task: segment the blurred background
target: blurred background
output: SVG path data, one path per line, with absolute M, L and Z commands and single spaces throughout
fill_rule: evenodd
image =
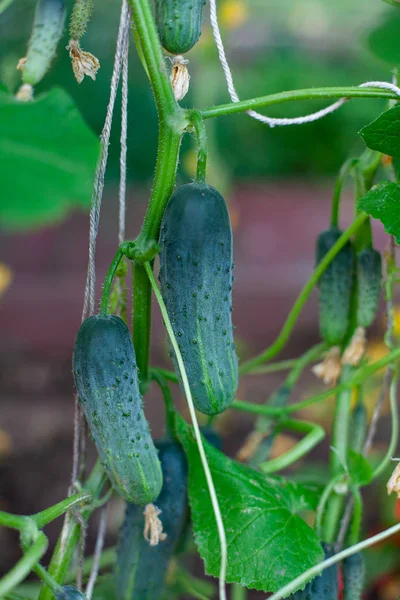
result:
M 63 101 L 69 115 L 58 138 L 54 131 L 55 152 L 69 152 L 75 159 L 67 178 L 58 177 L 56 171 L 26 165 L 10 142 L 14 137 L 24 144 L 42 128 L 53 128 L 47 108 L 33 116 L 38 129 L 30 134 L 8 106 L 9 94 L 17 92 L 21 77 L 15 66 L 26 51 L 35 3 L 31 0 L 15 0 L 0 17 L 0 131 L 0 465 L 0 510 L 25 513 L 38 511 L 64 498 L 70 477 L 73 419 L 72 345 L 80 322 L 87 264 L 88 212 L 97 147 L 108 99 L 119 12 L 114 3 L 98 0 L 82 46 L 99 57 L 101 68 L 95 82 L 86 79 L 79 87 L 73 76 L 64 36 L 51 71 L 34 91 L 37 97 L 57 86 L 68 92 Z M 385 109 L 384 101 L 358 100 L 347 103 L 338 112 L 314 124 L 270 129 L 242 114 L 206 122 L 210 146 L 209 181 L 224 194 L 229 204 L 235 236 L 234 318 L 239 356 L 244 359 L 272 343 L 304 282 L 313 270 L 315 238 L 329 223 L 330 199 L 336 173 L 345 159 L 364 150 L 357 132 Z M 238 92 L 242 99 L 297 88 L 356 85 L 369 80 L 391 80 L 393 67 L 400 63 L 399 29 L 400 11 L 379 0 L 335 0 L 218 0 L 220 24 Z M 132 42 L 129 67 L 129 101 L 127 237 L 132 238 L 139 232 L 151 186 L 157 142 L 157 120 L 151 92 Z M 229 101 L 210 28 L 207 11 L 201 40 L 189 54 L 190 90 L 182 105 L 200 107 Z M 120 109 L 115 114 L 97 254 L 99 286 L 117 246 Z M 396 600 L 400 594 L 400 540 L 393 539 L 383 547 L 369 552 L 369 598 Z M 383 477 L 368 494 L 365 535 L 371 534 L 398 521 L 400 512 L 394 500 L 386 498 Z M 315 294 L 309 301 L 281 358 L 296 356 L 319 340 Z M 215 423 L 223 435 L 225 452 L 235 455 L 251 426 L 252 417 L 230 411 Z M 244 379 L 238 393 L 239 397 L 263 402 L 283 379 L 278 374 Z M 151 364 L 169 366 L 168 349 L 158 309 L 155 305 Z M 19 556 L 18 537 L 8 530 L 0 530 L 0 573 L 9 569 Z M 155 387 L 146 397 L 146 411 L 156 438 L 163 434 L 163 405 Z M 182 184 L 193 178 L 195 166 L 195 141 L 186 135 L 182 148 L 178 179 Z M 269 116 L 299 116 L 327 105 L 315 101 L 293 103 L 269 109 Z M 328 442 L 315 451 L 311 461 L 296 467 L 305 472 L 322 472 L 328 451 Z M 385 323 L 380 319 L 370 334 L 369 353 L 376 359 L 386 352 L 381 340 Z M 304 414 L 329 428 L 333 404 L 329 401 Z M 311 374 L 306 374 L 294 395 L 297 401 L 322 388 Z M 121 504 L 114 503 L 109 522 L 109 545 L 114 544 L 121 517 Z M 343 225 L 349 222 L 353 211 L 351 189 L 345 192 Z M 370 408 L 376 400 L 381 374 L 377 375 L 366 396 Z M 276 455 L 293 443 L 292 437 L 280 435 L 274 447 Z M 375 232 L 376 247 L 384 251 L 387 241 L 379 226 Z M 61 522 L 50 525 L 49 536 L 54 543 Z M 89 529 L 89 552 L 96 532 L 95 518 Z M 387 436 L 384 418 L 380 435 L 383 450 Z M 174 394 L 184 413 L 186 409 L 178 387 Z M 74 127 L 79 127 L 79 138 L 73 138 Z M 253 593 L 248 598 L 263 598 L 263 594 Z M 89 463 L 95 454 L 90 447 Z

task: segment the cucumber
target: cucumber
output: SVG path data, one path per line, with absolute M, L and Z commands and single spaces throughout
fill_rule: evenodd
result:
M 75 0 L 71 15 L 70 24 L 69 30 L 71 39 L 79 41 L 83 36 L 86 31 L 87 25 L 89 21 L 92 14 L 93 8 L 93 0 Z
M 75 342 L 73 356 L 73 370 L 78 396 L 85 414 L 101 460 L 114 487 L 125 500 L 143 505 L 153 501 L 159 494 L 162 483 L 161 469 L 157 454 L 143 410 L 142 398 L 140 394 L 135 354 L 128 328 L 122 319 L 113 315 L 96 315 L 85 320 L 80 327 Z
M 40 82 L 48 70 L 52 61 L 55 56 L 58 44 L 61 38 L 63 31 L 65 19 L 65 9 L 64 0 L 38 0 L 36 7 L 33 26 L 32 35 L 29 42 L 27 55 L 25 60 L 21 61 L 22 79 L 24 83 L 29 84 L 33 86 Z
M 339 345 L 344 339 L 349 326 L 350 312 L 350 304 L 353 285 L 354 269 L 354 255 L 351 243 L 347 242 L 324 272 L 319 281 L 319 323 L 321 336 L 329 345 Z M 321 233 L 317 241 L 316 260 L 318 264 L 326 254 L 334 245 L 343 233 L 339 230 L 333 227 Z
M 357 273 L 357 324 L 361 327 L 369 327 L 373 322 L 377 313 L 382 283 L 382 261 L 380 253 L 372 248 L 366 248 L 357 255 L 356 259 Z
M 155 19 L 162 46 L 171 54 L 178 55 L 188 52 L 197 42 L 201 34 L 203 14 L 203 10 L 206 0 L 155 0 Z
M 238 382 L 238 364 L 234 346 L 231 314 L 232 308 L 232 232 L 226 203 L 220 194 L 213 188 L 203 183 L 191 183 L 178 188 L 169 200 L 161 225 L 160 240 L 160 274 L 161 290 L 182 355 L 195 405 L 200 412 L 211 415 L 220 413 L 230 405 L 234 398 Z M 177 373 L 179 373 L 175 355 L 170 349 Z
M 365 566 L 364 559 L 361 553 L 357 553 L 345 558 L 342 565 L 343 585 L 344 585 L 343 600 L 361 600 L 363 591 L 365 576 Z
M 85 600 L 86 596 L 75 587 L 70 585 L 66 586 L 63 586 L 61 590 L 55 593 L 56 600 Z
M 335 564 L 325 570 L 318 576 L 308 583 L 304 589 L 295 593 L 289 597 L 292 600 L 338 600 L 339 595 L 338 574 L 338 566 Z M 323 543 L 322 545 L 324 549 L 325 559 L 333 556 L 334 552 L 332 547 Z
M 150 546 L 149 542 L 143 537 L 144 521 L 143 508 L 130 503 L 127 504 L 125 517 L 117 548 L 117 562 L 115 576 L 118 600 L 158 600 L 164 592 L 166 576 L 169 564 L 186 521 L 188 507 L 187 488 L 187 464 L 185 455 L 179 444 L 171 440 L 165 440 L 157 444 L 163 472 L 163 486 L 160 494 L 154 504 L 162 511 L 159 517 L 162 522 L 167 538 L 156 546 Z

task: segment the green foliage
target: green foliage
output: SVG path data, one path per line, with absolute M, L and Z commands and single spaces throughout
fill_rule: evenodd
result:
M 0 91 L 0 186 L 3 191 L 3 196 L 0 208 L 0 225 L 4 228 L 18 230 L 42 226 L 59 221 L 74 207 L 88 208 L 90 204 L 93 177 L 99 150 L 99 141 L 85 123 L 70 97 L 62 89 L 54 89 L 47 94 L 42 95 L 32 102 L 20 102 L 8 94 Z
M 398 245 L 400 242 L 400 213 L 399 209 L 400 203 L 400 186 L 396 183 L 388 181 L 384 181 L 374 186 L 365 196 L 358 201 L 358 209 L 367 213 L 374 218 L 380 220 L 383 224 L 386 232 L 394 236 Z
M 217 494 L 227 535 L 228 555 L 227 581 L 266 591 L 275 591 L 321 559 L 323 554 L 318 538 L 312 529 L 297 515 L 293 501 L 294 487 L 287 493 L 281 485 L 267 481 L 263 476 L 247 467 L 238 464 L 204 441 L 206 453 Z M 204 561 L 207 573 L 217 576 L 220 568 L 220 551 L 218 535 L 206 481 L 192 429 L 181 418 L 177 418 L 178 433 L 189 463 L 189 497 L 197 547 Z
M 348 471 L 352 484 L 357 486 L 361 486 L 368 485 L 372 479 L 373 471 L 367 459 L 361 454 L 350 449 L 348 453 L 347 460 L 347 465 Z
M 369 148 L 397 158 L 400 157 L 400 105 L 397 105 L 382 114 L 373 122 L 361 129 L 360 134 Z
M 400 15 L 392 10 L 386 13 L 387 15 L 385 19 L 371 32 L 368 38 L 368 47 L 377 58 L 389 64 L 390 67 L 396 66 L 400 66 L 400 50 L 398 41 L 398 37 L 400 28 Z

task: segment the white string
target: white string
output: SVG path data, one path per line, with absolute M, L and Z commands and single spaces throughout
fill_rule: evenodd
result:
M 130 21 L 128 6 L 126 0 L 123 0 L 120 19 L 113 70 L 110 88 L 110 96 L 107 108 L 106 118 L 100 138 L 101 142 L 101 151 L 95 175 L 90 215 L 89 256 L 82 320 L 89 314 L 93 314 L 95 309 L 95 285 L 96 281 L 95 264 L 95 259 L 96 243 L 99 224 L 105 174 L 108 156 L 108 150 L 111 128 L 116 96 L 121 73 L 124 52 L 126 45 L 126 39 L 129 33 Z
M 342 98 L 325 108 L 313 113 L 307 115 L 294 118 L 272 118 L 261 114 L 253 110 L 246 111 L 248 115 L 272 128 L 276 126 L 299 125 L 314 122 L 334 112 L 350 99 Z M 225 77 L 231 101 L 235 103 L 240 101 L 234 85 L 232 73 L 227 59 L 220 31 L 218 22 L 216 0 L 210 0 L 210 20 L 214 38 L 217 47 L 219 58 Z M 384 89 L 388 89 L 400 96 L 400 89 L 395 84 L 387 82 L 374 81 L 363 83 L 358 87 L 374 87 Z
M 122 76 L 122 89 L 121 112 L 121 127 L 120 150 L 120 171 L 119 194 L 119 223 L 118 238 L 119 244 L 122 244 L 125 239 L 126 196 L 126 174 L 127 170 L 126 166 L 127 154 L 127 125 L 128 103 L 128 68 L 129 46 L 129 35 L 126 35 L 125 46 L 123 55 Z M 130 11 L 128 8 L 128 18 L 130 22 Z
M 100 520 L 97 535 L 92 568 L 89 579 L 87 585 L 85 595 L 87 600 L 91 600 L 99 570 L 100 560 L 103 548 L 106 531 L 107 517 L 107 504 L 101 512 Z

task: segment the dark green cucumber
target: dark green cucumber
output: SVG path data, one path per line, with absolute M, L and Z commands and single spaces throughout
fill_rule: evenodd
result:
M 288 600 L 338 600 L 339 595 L 338 574 L 338 566 L 335 564 L 325 570 L 318 576 L 308 583 L 304 589 L 297 592 L 288 598 Z M 326 544 L 322 544 L 325 555 L 325 559 L 330 558 L 334 553 L 332 548 Z
M 339 345 L 344 339 L 349 326 L 350 312 L 350 304 L 353 284 L 354 268 L 354 255 L 351 243 L 347 242 L 324 272 L 319 281 L 319 323 L 321 336 L 329 345 Z M 316 259 L 317 265 L 343 234 L 339 229 L 332 228 L 321 233 L 317 241 Z
M 188 52 L 197 42 L 201 34 L 203 14 L 203 10 L 206 0 L 155 0 L 155 18 L 162 46 L 171 54 L 179 55 Z
M 343 562 L 342 566 L 343 584 L 344 588 L 343 595 L 343 600 L 361 600 L 364 586 L 365 576 L 365 566 L 364 559 L 361 553 L 356 553 L 356 554 L 346 557 Z
M 159 495 L 162 483 L 161 469 L 157 454 L 143 410 L 143 404 L 139 389 L 138 376 L 134 350 L 128 328 L 121 318 L 111 315 L 98 315 L 87 318 L 82 324 L 76 337 L 73 356 L 73 370 L 78 396 L 84 411 L 101 460 L 114 487 L 126 500 L 142 505 L 151 502 Z
M 65 21 L 65 9 L 64 0 L 38 0 L 35 13 L 32 34 L 29 43 L 25 63 L 21 66 L 23 82 L 28 84 L 35 85 L 42 79 L 48 70 L 53 59 L 56 53 L 57 47 L 62 35 Z
M 56 600 L 85 600 L 86 596 L 75 587 L 70 585 L 66 586 L 63 586 L 61 590 L 55 594 Z
M 357 272 L 357 324 L 361 327 L 369 327 L 373 322 L 377 313 L 382 283 L 382 261 L 380 253 L 372 248 L 366 248 L 358 254 L 356 258 Z
M 200 412 L 211 415 L 220 413 L 228 407 L 234 398 L 238 383 L 237 360 L 234 346 L 231 314 L 232 308 L 232 231 L 226 203 L 222 197 L 214 188 L 202 183 L 192 183 L 178 188 L 169 200 L 162 222 L 160 237 L 160 275 L 161 289 L 175 335 L 181 351 L 195 405 Z M 179 373 L 175 357 L 172 353 L 177 373 Z
M 127 504 L 125 517 L 117 548 L 117 562 L 115 576 L 118 600 L 158 600 L 164 592 L 167 570 L 186 520 L 188 506 L 187 491 L 187 464 L 185 454 L 179 445 L 171 440 L 166 440 L 157 444 L 163 472 L 163 486 L 160 494 L 154 504 L 161 510 L 159 517 L 163 525 L 163 531 L 167 534 L 167 538 L 155 546 L 150 546 L 149 542 L 143 537 L 144 521 L 143 508 L 130 503 Z

